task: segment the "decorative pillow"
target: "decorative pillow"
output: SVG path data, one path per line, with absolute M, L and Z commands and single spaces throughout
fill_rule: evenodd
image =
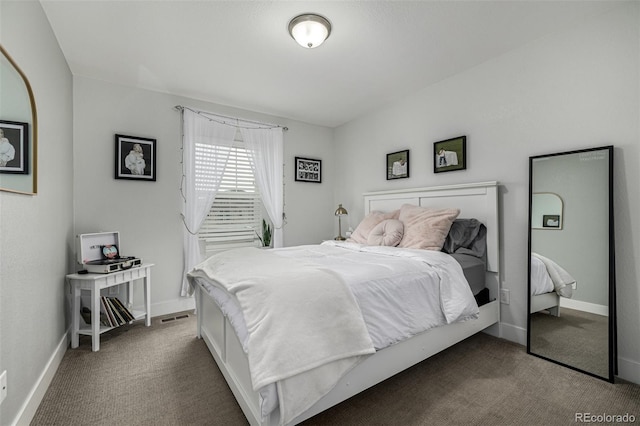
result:
M 373 228 L 369 234 L 367 241 L 367 245 L 376 246 L 397 246 L 402 239 L 403 235 L 404 226 L 402 222 L 396 219 L 388 219 L 381 222 Z
M 380 211 L 373 211 L 366 216 L 360 223 L 347 241 L 363 244 L 367 244 L 367 241 L 369 234 L 374 227 L 384 220 L 391 219 L 398 219 L 399 210 L 388 213 L 384 213 Z
M 460 209 L 436 209 L 425 207 L 421 207 L 404 203 L 400 209 L 399 220 L 403 222 L 404 226 L 404 234 L 402 239 L 398 246 L 405 248 L 413 248 L 440 251 L 442 247 L 453 222 L 460 213 Z

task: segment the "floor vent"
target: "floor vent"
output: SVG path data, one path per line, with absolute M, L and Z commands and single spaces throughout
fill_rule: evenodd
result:
M 186 318 L 190 318 L 188 314 L 183 314 L 173 317 L 169 317 L 161 319 L 161 322 L 164 323 L 173 321 Z

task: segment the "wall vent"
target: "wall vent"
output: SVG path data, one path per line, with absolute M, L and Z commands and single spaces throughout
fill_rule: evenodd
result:
M 169 317 L 161 319 L 161 322 L 164 323 L 182 319 L 189 318 L 189 315 L 187 314 L 183 314 L 173 317 Z

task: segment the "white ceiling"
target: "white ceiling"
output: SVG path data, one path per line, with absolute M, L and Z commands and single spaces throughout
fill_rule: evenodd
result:
M 150 1 L 40 0 L 73 74 L 193 98 L 331 127 L 336 127 L 387 103 L 551 33 L 560 31 L 589 17 L 604 13 L 617 5 L 614 1 L 320 1 L 206 1 L 176 0 Z M 329 39 L 317 49 L 305 49 L 296 44 L 286 31 L 290 18 L 305 12 L 319 13 L 328 18 L 334 27 Z

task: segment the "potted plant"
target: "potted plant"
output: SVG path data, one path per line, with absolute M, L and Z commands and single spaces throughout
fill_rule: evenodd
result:
M 262 224 L 262 236 L 261 241 L 263 245 L 263 247 L 271 247 L 272 231 L 270 224 L 267 223 L 265 219 L 263 219 Z
M 260 241 L 263 248 L 271 248 L 272 230 L 271 225 L 263 218 L 262 223 L 262 233 L 260 234 L 254 229 L 256 235 Z

